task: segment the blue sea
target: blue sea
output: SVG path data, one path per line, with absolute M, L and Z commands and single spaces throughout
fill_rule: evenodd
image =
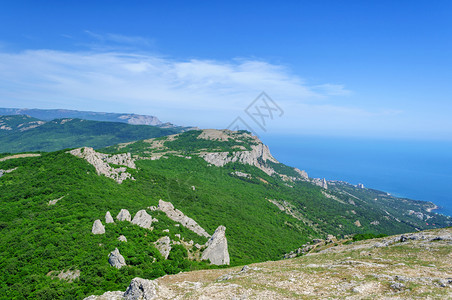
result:
M 452 141 L 408 141 L 394 140 L 301 136 L 280 136 L 261 136 L 264 143 L 268 145 L 273 156 L 281 162 L 293 167 L 307 171 L 310 177 L 326 178 L 328 180 L 342 180 L 353 184 L 362 183 L 366 187 L 384 191 L 396 196 L 419 200 L 431 201 L 441 208 L 434 212 L 452 216 Z

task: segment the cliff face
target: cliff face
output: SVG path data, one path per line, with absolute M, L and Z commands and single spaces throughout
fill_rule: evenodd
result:
M 201 157 L 209 163 L 219 167 L 223 166 L 228 163 L 235 162 L 255 166 L 265 172 L 266 174 L 271 175 L 275 173 L 275 170 L 270 167 L 266 166 L 264 163 L 268 161 L 279 163 L 271 154 L 267 145 L 260 143 L 256 145 L 251 145 L 252 151 L 241 151 L 233 152 L 232 155 L 228 152 L 217 152 L 203 153 L 199 155 Z

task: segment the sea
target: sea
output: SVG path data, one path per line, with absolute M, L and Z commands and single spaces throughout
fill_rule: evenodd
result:
M 324 178 L 328 180 L 340 180 L 355 184 L 362 183 L 366 187 L 384 191 L 398 197 L 404 197 L 417 200 L 430 201 L 440 207 L 434 212 L 452 216 L 452 141 L 389 140 L 383 139 L 307 136 L 280 135 L 261 136 L 262 141 L 268 145 L 273 156 L 284 164 L 301 169 L 306 171 L 310 177 Z

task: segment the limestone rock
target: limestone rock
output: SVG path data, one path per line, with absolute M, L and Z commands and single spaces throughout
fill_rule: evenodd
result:
M 127 242 L 127 238 L 123 235 L 120 235 L 118 238 L 119 241 L 123 242 Z
M 157 288 L 158 286 L 156 282 L 152 280 L 149 280 L 136 277 L 131 282 L 129 286 L 123 296 L 126 300 L 149 300 L 157 298 Z
M 217 152 L 201 153 L 200 155 L 203 159 L 209 163 L 219 167 L 223 166 L 228 163 L 233 162 L 238 162 L 244 164 L 252 165 L 257 167 L 266 173 L 270 176 L 275 173 L 275 170 L 265 164 L 267 160 L 275 163 L 279 163 L 271 154 L 269 150 L 268 146 L 264 145 L 257 137 L 254 137 L 257 144 L 251 146 L 252 151 L 241 151 L 233 152 L 231 156 L 229 152 Z
M 117 216 L 116 218 L 120 221 L 129 221 L 130 223 L 131 219 L 131 216 L 128 210 L 126 209 L 121 209 L 121 210 Z
M 105 228 L 99 219 L 97 219 L 93 224 L 92 229 L 92 233 L 95 234 L 105 234 Z
M 101 295 L 92 295 L 83 299 L 84 300 L 121 300 L 125 299 L 123 297 L 124 293 L 120 291 L 108 291 Z
M 170 245 L 171 241 L 169 237 L 167 236 L 165 236 L 160 238 L 155 242 L 154 243 L 155 247 L 156 247 L 164 258 L 167 259 L 171 250 L 171 246 Z
M 158 209 L 166 213 L 167 216 L 174 221 L 180 223 L 185 227 L 192 231 L 201 236 L 204 236 L 209 238 L 210 236 L 197 222 L 190 218 L 186 216 L 179 210 L 175 209 L 171 202 L 166 202 L 160 199 L 159 202 Z
M 207 247 L 202 254 L 202 259 L 205 260 L 210 259 L 211 264 L 220 265 L 225 265 L 225 264 L 229 265 L 230 261 L 228 250 L 227 241 L 225 234 L 226 226 L 219 226 L 215 231 L 211 238 L 207 241 L 206 245 Z
M 143 228 L 150 229 L 152 224 L 153 219 L 152 218 L 145 210 L 141 210 L 139 211 L 138 211 L 132 221 L 132 223 L 139 226 Z
M 106 223 L 114 223 L 114 221 L 109 211 L 108 210 L 105 216 Z
M 82 147 L 84 148 L 79 148 L 69 151 L 69 153 L 75 156 L 85 159 L 89 163 L 94 166 L 98 175 L 104 175 L 107 177 L 114 179 L 117 183 L 121 184 L 124 180 L 129 178 L 133 179 L 130 173 L 126 172 L 127 171 L 127 167 L 135 169 L 136 167 L 130 153 L 127 153 L 112 155 L 96 152 L 93 148 L 87 147 Z M 125 166 L 118 168 L 114 168 L 109 165 L 110 163 L 112 164 Z
M 111 266 L 115 267 L 118 269 L 119 269 L 126 265 L 124 257 L 121 255 L 117 247 L 115 250 L 110 253 L 109 256 L 109 260 L 108 260 Z
M 143 279 L 136 277 L 131 282 L 129 286 L 125 292 L 117 291 L 110 291 L 106 292 L 102 295 L 93 295 L 83 299 L 85 300 L 149 300 L 156 299 L 157 295 L 157 289 L 158 285 L 156 281 Z
M 354 223 L 355 226 L 360 227 L 361 227 L 361 224 L 359 220 L 356 220 Z
M 294 169 L 299 175 L 303 180 L 309 180 L 309 178 L 307 172 L 305 170 L 301 170 L 297 168 L 294 168 Z

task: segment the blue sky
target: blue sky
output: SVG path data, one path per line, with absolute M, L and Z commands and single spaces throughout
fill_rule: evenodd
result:
M 284 111 L 284 115 L 267 123 L 267 132 L 284 132 L 319 135 L 384 137 L 389 138 L 452 139 L 452 1 L 285 1 L 281 3 L 265 1 L 97 1 L 2 1 L 0 13 L 0 107 L 56 108 L 152 114 L 163 120 L 183 125 L 223 128 L 238 116 L 255 128 L 243 110 L 264 90 Z

